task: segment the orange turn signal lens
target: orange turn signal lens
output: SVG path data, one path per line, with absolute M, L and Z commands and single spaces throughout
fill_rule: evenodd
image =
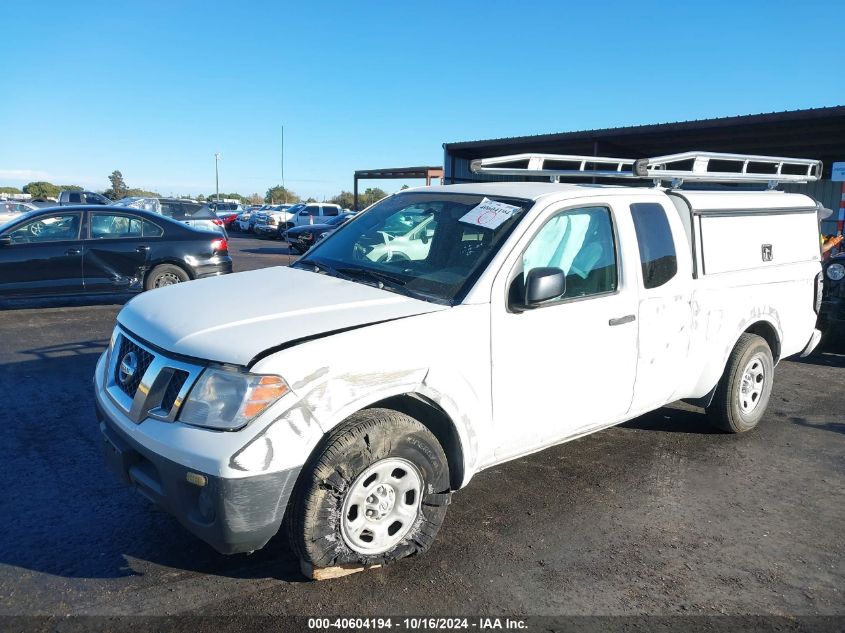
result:
M 277 400 L 289 391 L 287 384 L 278 376 L 263 376 L 259 381 L 252 389 L 243 406 L 242 413 L 245 418 L 250 419 L 258 415 Z

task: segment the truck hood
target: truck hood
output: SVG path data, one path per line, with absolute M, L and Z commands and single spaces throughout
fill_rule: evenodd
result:
M 288 267 L 275 267 L 193 281 L 145 292 L 130 301 L 118 314 L 118 323 L 135 335 L 168 352 L 200 359 L 246 366 L 262 352 L 296 340 L 375 323 L 442 310 L 448 307 L 411 298 L 350 281 Z

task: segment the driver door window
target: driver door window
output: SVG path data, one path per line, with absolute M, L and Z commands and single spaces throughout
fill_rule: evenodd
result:
M 11 239 L 12 245 L 21 243 L 30 244 L 77 240 L 79 236 L 80 214 L 76 213 L 69 214 L 59 214 L 51 216 L 43 216 L 26 223 L 7 234 Z
M 550 267 L 562 269 L 566 277 L 566 291 L 562 299 L 613 292 L 617 289 L 618 278 L 616 256 L 612 225 L 609 210 L 603 206 L 565 211 L 554 216 L 543 226 L 523 253 L 523 282 L 531 269 L 543 267 Z

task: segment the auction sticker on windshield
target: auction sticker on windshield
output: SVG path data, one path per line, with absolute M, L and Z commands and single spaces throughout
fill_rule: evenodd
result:
M 459 221 L 477 226 L 491 229 L 495 229 L 512 217 L 516 213 L 522 209 L 519 207 L 491 200 L 485 197 L 479 204 L 459 219 Z

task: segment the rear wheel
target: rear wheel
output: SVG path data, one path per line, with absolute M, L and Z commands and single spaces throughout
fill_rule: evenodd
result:
M 443 449 L 428 429 L 409 416 L 388 409 L 368 409 L 355 414 L 325 440 L 323 446 L 303 471 L 286 518 L 290 540 L 300 559 L 319 568 L 347 564 L 383 564 L 425 551 L 432 543 L 445 517 L 449 485 L 449 469 Z
M 707 409 L 708 417 L 713 424 L 724 431 L 735 433 L 748 431 L 755 427 L 764 414 L 768 404 L 773 384 L 774 364 L 772 352 L 766 340 L 757 335 L 745 333 L 741 336 L 731 354 L 711 404 Z
M 145 290 L 149 290 L 185 282 L 190 280 L 190 277 L 186 271 L 178 266 L 170 264 L 164 264 L 154 267 L 147 276 L 145 282 Z

